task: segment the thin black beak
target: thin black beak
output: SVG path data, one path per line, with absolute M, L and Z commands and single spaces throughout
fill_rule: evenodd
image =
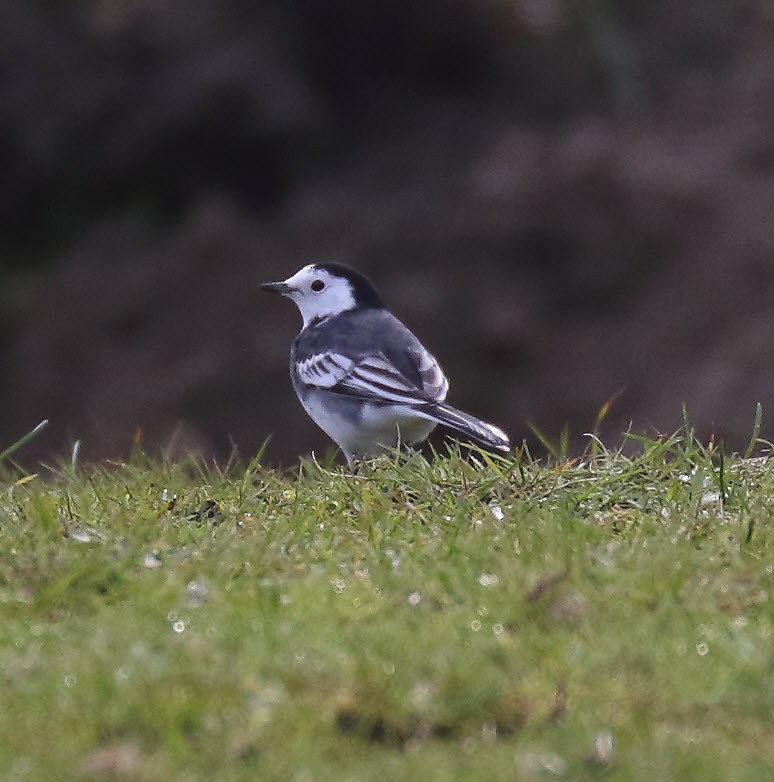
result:
M 262 290 L 272 292 L 279 293 L 283 295 L 288 295 L 292 290 L 292 288 L 284 282 L 271 282 L 269 283 L 265 283 L 260 286 Z

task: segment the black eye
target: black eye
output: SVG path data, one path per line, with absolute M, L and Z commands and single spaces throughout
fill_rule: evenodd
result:
M 315 279 L 311 284 L 311 289 L 316 292 L 320 291 L 325 288 L 325 283 L 319 279 Z

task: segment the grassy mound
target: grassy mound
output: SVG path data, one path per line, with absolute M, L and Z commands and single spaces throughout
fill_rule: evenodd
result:
M 506 460 L 457 450 L 428 462 L 419 455 L 368 462 L 355 474 L 304 461 L 296 475 L 278 473 L 253 464 L 241 470 L 138 461 L 94 470 L 67 468 L 42 478 L 6 472 L 0 504 L 0 778 L 20 780 L 114 778 L 146 780 L 364 779 L 765 779 L 774 773 L 772 722 L 774 536 L 771 529 L 774 465 L 764 458 L 727 457 L 684 434 L 667 440 L 639 440 L 636 456 L 596 446 L 586 459 L 542 464 L 521 452 Z

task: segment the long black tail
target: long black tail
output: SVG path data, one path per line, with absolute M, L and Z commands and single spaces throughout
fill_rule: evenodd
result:
M 436 403 L 423 408 L 423 412 L 427 412 L 427 417 L 462 433 L 484 446 L 505 452 L 510 452 L 510 445 L 508 435 L 498 427 L 478 419 L 445 403 Z

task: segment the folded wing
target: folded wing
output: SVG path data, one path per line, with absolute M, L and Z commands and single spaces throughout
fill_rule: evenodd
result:
M 356 360 L 339 353 L 331 351 L 315 354 L 297 363 L 298 378 L 306 384 L 382 402 L 393 402 L 407 404 L 425 404 L 444 400 L 448 389 L 448 382 L 436 360 L 426 350 L 410 349 L 408 356 L 421 385 L 413 381 L 382 353 L 361 356 Z
M 495 426 L 448 405 L 444 401 L 448 388 L 448 382 L 435 359 L 426 351 L 411 349 L 398 360 L 407 370 L 403 372 L 383 354 L 367 355 L 354 359 L 333 351 L 316 353 L 298 363 L 296 369 L 299 380 L 305 384 L 381 403 L 397 403 L 411 406 L 416 415 L 453 428 L 485 446 L 506 452 L 510 450 L 508 435 Z M 418 378 L 420 385 L 407 376 L 406 371 Z

